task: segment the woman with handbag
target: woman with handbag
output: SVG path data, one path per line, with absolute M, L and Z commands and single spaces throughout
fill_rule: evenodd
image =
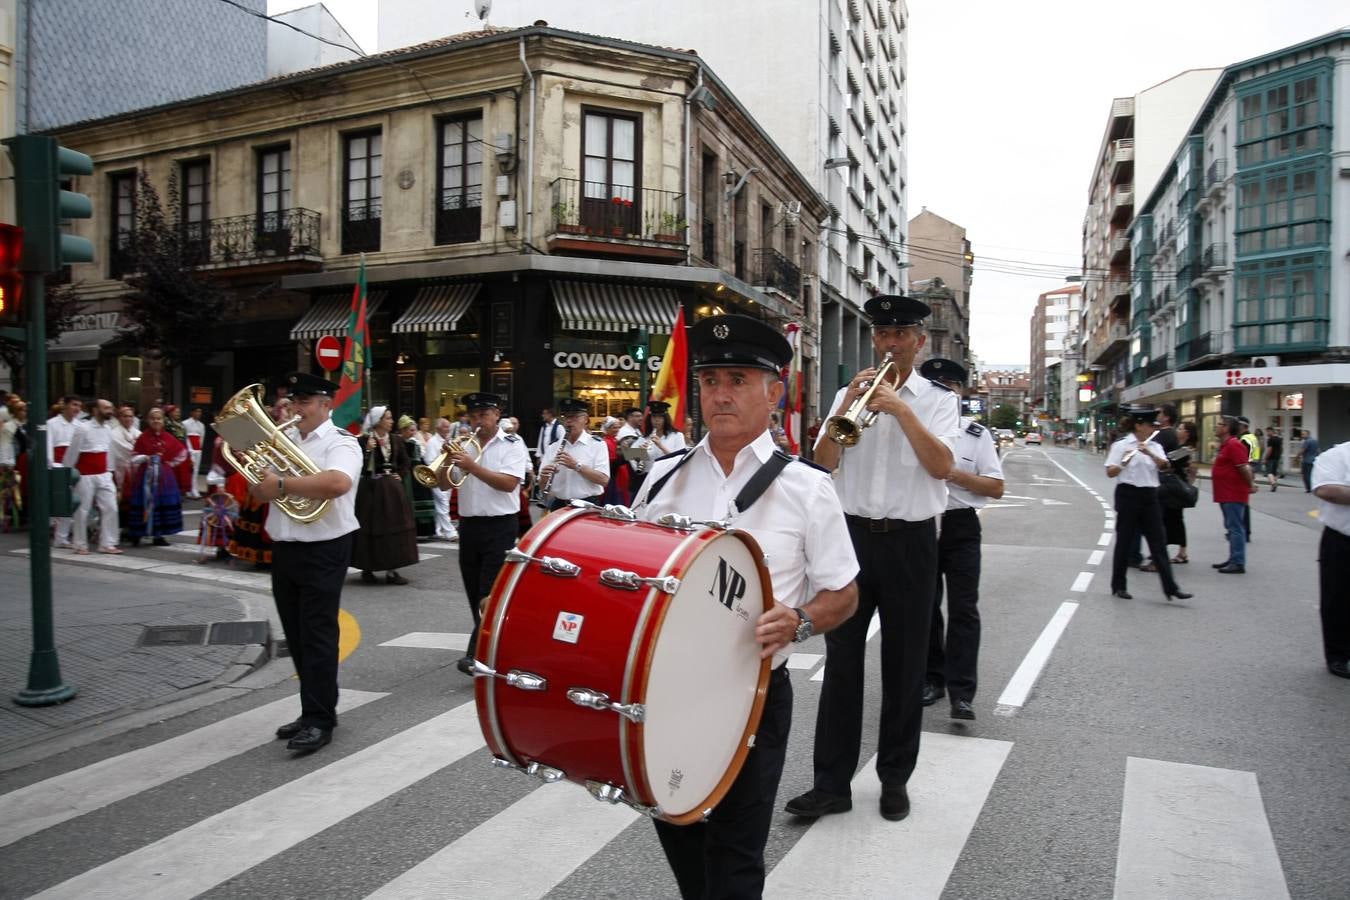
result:
M 1192 460 L 1198 443 L 1194 422 L 1182 422 L 1177 427 L 1178 448 L 1167 455 L 1171 464 L 1171 476 L 1182 480 L 1190 489 L 1189 496 L 1193 499 L 1196 495 L 1195 481 L 1197 469 Z M 1188 505 L 1178 496 L 1179 492 L 1164 492 L 1163 497 L 1163 519 L 1167 545 L 1178 545 L 1177 554 L 1170 560 L 1174 564 L 1185 564 L 1189 562 L 1184 512 Z M 1189 505 L 1194 506 L 1194 498 Z

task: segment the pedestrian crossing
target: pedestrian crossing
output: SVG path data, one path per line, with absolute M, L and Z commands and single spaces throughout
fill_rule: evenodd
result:
M 50 846 L 99 841 L 124 806 L 146 815 L 139 798 L 170 785 L 187 796 L 205 792 L 239 766 L 296 769 L 293 777 L 260 781 L 257 793 L 195 820 L 162 828 L 141 822 L 145 842 L 44 881 L 38 870 L 29 871 L 24 894 L 0 887 L 0 895 L 51 898 L 187 898 L 201 895 L 232 896 L 232 881 L 284 858 L 329 852 L 324 836 L 377 815 L 374 810 L 413 801 L 433 783 L 445 791 L 446 773 L 487 782 L 506 779 L 486 794 L 494 805 L 469 811 L 452 789 L 429 808 L 462 825 L 411 860 L 384 861 L 401 837 L 384 829 L 360 838 L 380 879 L 346 895 L 393 900 L 405 898 L 543 898 L 574 879 L 607 885 L 606 895 L 638 899 L 674 895 L 647 820 L 625 806 L 597 802 L 575 784 L 541 784 L 491 769 L 472 701 L 430 714 L 342 756 L 337 753 L 347 735 L 369 739 L 368 722 L 397 710 L 394 697 L 382 693 L 343 690 L 344 728 L 332 750 L 294 761 L 272 740 L 272 728 L 296 715 L 296 698 L 282 698 L 146 746 L 102 759 L 0 795 L 0 870 L 32 869 L 34 842 L 59 831 Z M 853 784 L 854 812 L 807 823 L 776 812 L 765 897 L 814 899 L 823 896 L 938 900 L 963 860 L 978 869 L 992 861 L 964 860 L 968 844 L 1018 749 L 1011 741 L 925 731 L 910 790 L 915 812 L 902 823 L 886 822 L 875 813 L 880 791 L 872 758 L 863 765 Z M 1116 900 L 1161 896 L 1253 900 L 1289 896 L 1254 774 L 1122 756 L 1124 775 L 1116 872 Z M 631 885 L 607 880 L 616 859 L 625 861 L 611 878 L 630 878 L 645 867 L 649 877 Z M 303 887 L 275 884 L 273 896 L 303 895 Z M 785 778 L 780 805 L 801 780 Z M 810 727 L 798 729 L 794 744 L 809 739 Z M 588 890 L 572 890 L 559 896 L 598 896 Z M 809 667 L 797 666 L 793 679 L 805 679 Z M 407 820 L 408 830 L 434 824 Z M 1223 887 L 1202 893 L 1195 885 Z

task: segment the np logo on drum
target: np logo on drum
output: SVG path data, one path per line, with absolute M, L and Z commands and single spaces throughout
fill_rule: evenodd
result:
M 584 620 L 583 616 L 564 611 L 558 613 L 553 634 L 553 639 L 574 644 L 578 642 L 580 633 Z
M 740 602 L 746 592 L 747 586 L 747 579 L 724 559 L 719 557 L 718 567 L 714 582 L 708 593 L 710 597 L 716 592 L 720 603 L 728 609 L 733 611 L 743 620 L 748 620 L 749 613 Z

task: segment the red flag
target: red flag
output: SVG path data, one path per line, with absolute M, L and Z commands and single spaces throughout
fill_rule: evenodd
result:
M 651 392 L 651 399 L 664 401 L 670 404 L 670 426 L 683 431 L 686 408 L 688 366 L 686 330 L 684 322 L 683 308 L 679 307 L 670 341 Z
M 331 417 L 334 424 L 355 434 L 360 434 L 362 419 L 362 403 L 368 346 L 370 342 L 367 317 L 367 292 L 364 257 L 362 257 L 357 283 L 353 293 L 343 357 L 342 371 L 338 391 L 333 401 Z

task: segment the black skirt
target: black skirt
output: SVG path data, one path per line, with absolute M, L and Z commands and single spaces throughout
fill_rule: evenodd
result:
M 360 479 L 356 500 L 356 513 L 360 527 L 353 545 L 353 567 L 369 571 L 398 569 L 415 564 L 418 560 L 416 533 L 411 507 L 406 490 L 400 480 L 389 476 L 373 477 L 364 474 Z

